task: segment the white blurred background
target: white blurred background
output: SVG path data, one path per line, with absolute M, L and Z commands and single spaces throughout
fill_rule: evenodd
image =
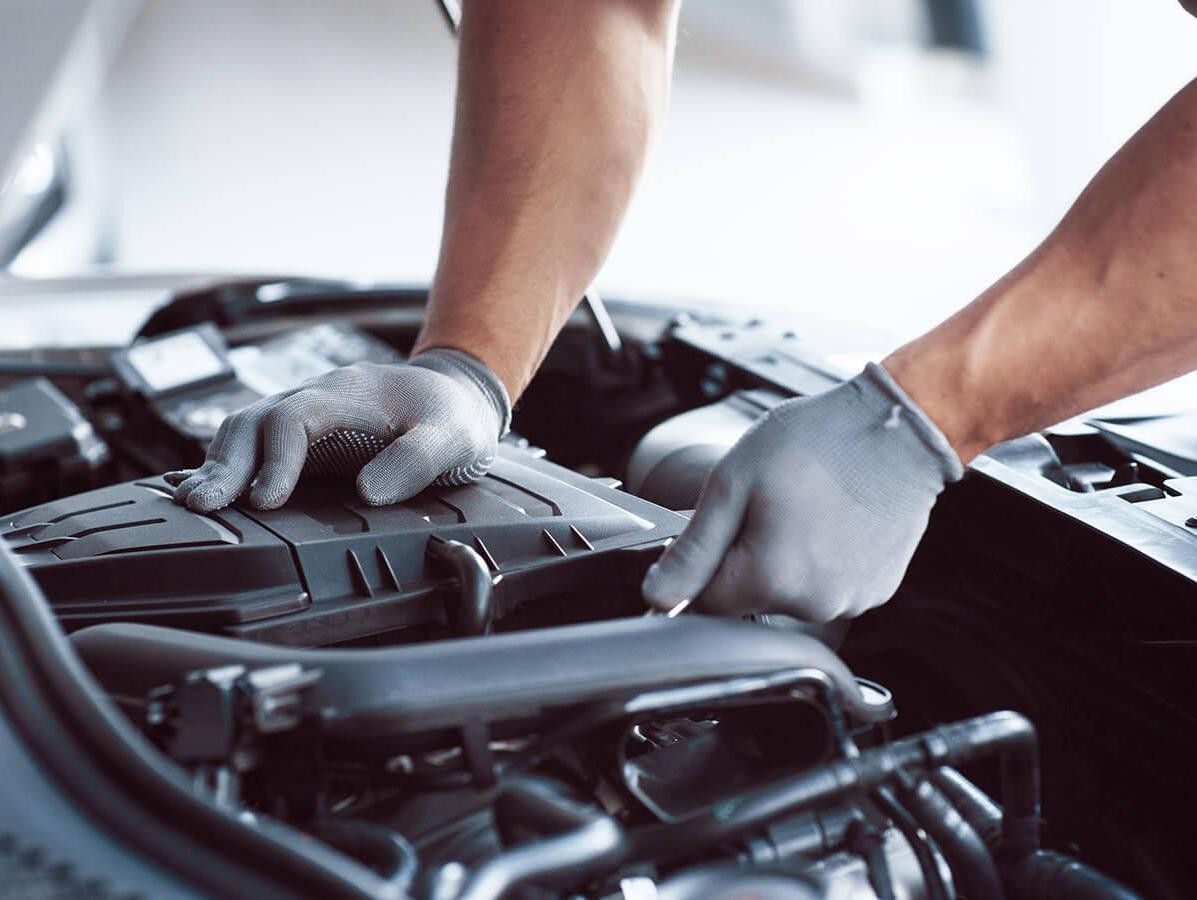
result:
M 979 0 L 979 52 L 936 46 L 927 0 L 689 0 L 683 11 L 671 112 L 626 225 L 597 285 L 603 294 L 652 300 L 724 302 L 777 315 L 847 323 L 870 353 L 920 332 L 967 301 L 1035 246 L 1107 156 L 1197 71 L 1197 23 L 1173 0 Z M 122 272 L 166 271 L 301 274 L 406 282 L 427 282 L 437 253 L 454 87 L 454 44 L 432 0 L 0 0 L 0 158 L 6 127 L 25 150 L 36 140 L 64 141 L 71 176 L 66 206 L 40 237 L 13 261 L 10 273 L 30 277 L 69 275 L 100 266 Z M 55 8 L 79 32 L 58 42 L 73 49 L 58 71 L 19 29 L 49 28 L 30 13 Z M 36 111 L 15 92 L 40 66 L 51 87 Z

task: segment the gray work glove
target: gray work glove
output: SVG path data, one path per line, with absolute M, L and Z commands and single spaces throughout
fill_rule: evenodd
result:
M 684 599 L 694 599 L 696 610 L 736 615 L 769 610 L 816 623 L 859 614 L 888 600 L 898 587 L 927 524 L 931 508 L 946 483 L 962 477 L 962 464 L 942 433 L 880 366 L 871 364 L 859 376 L 823 394 L 784 402 L 765 415 L 741 438 L 709 476 L 691 524 L 649 571 L 642 588 L 649 604 L 666 610 Z
M 165 479 L 175 487 L 174 500 L 203 513 L 227 506 L 249 488 L 249 504 L 260 509 L 275 509 L 287 501 L 301 475 L 357 475 L 357 492 L 367 504 L 382 505 L 408 499 L 433 483 L 458 486 L 480 478 L 494 461 L 498 441 L 510 423 L 510 404 L 504 386 L 488 367 L 465 351 L 434 348 L 398 365 L 358 364 L 334 370 L 258 402 L 226 419 L 210 445 L 205 462 L 197 470 L 166 473 Z

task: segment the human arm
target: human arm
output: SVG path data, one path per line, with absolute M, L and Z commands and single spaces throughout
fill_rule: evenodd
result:
M 637 183 L 652 135 L 666 109 L 678 4 L 675 0 L 605 0 L 563 4 L 556 0 L 524 0 L 514 3 L 467 2 L 460 31 L 459 92 L 441 250 L 424 329 L 415 348 L 456 347 L 482 360 L 499 376 L 513 399 L 519 396 L 607 255 Z
M 203 513 L 226 506 L 249 488 L 249 504 L 270 509 L 286 503 L 303 472 L 357 475 L 358 494 L 369 504 L 403 501 L 435 481 L 449 485 L 479 478 L 491 463 L 512 407 L 609 250 L 643 166 L 649 141 L 666 105 L 678 0 L 606 0 L 578 3 L 536 0 L 496 3 L 480 0 L 466 4 L 461 27 L 458 98 L 440 258 L 422 330 L 408 366 L 348 366 L 261 402 L 226 419 L 199 470 L 167 473 L 177 501 Z
M 1197 365 L 1197 81 L 1186 86 L 1103 167 L 1050 236 L 1029 257 L 967 307 L 935 329 L 891 354 L 882 364 L 943 431 L 965 463 L 991 444 L 1051 425 L 1076 414 L 1182 374 Z
M 823 395 L 789 401 L 764 416 L 725 457 L 709 479 L 693 521 L 646 579 L 645 594 L 651 604 L 663 608 L 692 597 L 698 609 L 736 614 L 768 609 L 818 621 L 854 615 L 885 602 L 899 586 L 940 490 L 977 454 L 993 443 L 1032 431 L 1191 369 L 1197 362 L 1197 84 L 1189 84 L 1134 136 L 1096 176 L 1055 230 L 1026 260 L 961 312 L 844 385 Z

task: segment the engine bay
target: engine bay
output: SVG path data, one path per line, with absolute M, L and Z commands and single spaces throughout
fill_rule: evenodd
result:
M 1178 814 L 1194 792 L 1183 762 L 1197 712 L 1185 680 L 1197 597 L 1197 538 L 1188 524 L 1191 473 L 1095 426 L 1037 436 L 996 448 L 943 497 L 904 584 L 890 604 L 856 621 L 816 629 L 775 615 L 737 622 L 696 615 L 647 615 L 638 589 L 645 570 L 685 526 L 706 474 L 757 416 L 785 398 L 829 389 L 842 377 L 794 332 L 757 321 L 682 317 L 639 304 L 612 304 L 614 331 L 578 312 L 521 402 L 493 470 L 472 486 L 434 488 L 393 507 L 363 505 L 348 482 L 311 479 L 278 511 L 235 506 L 204 515 L 173 503 L 161 472 L 196 464 L 226 414 L 339 364 L 403 359 L 420 325 L 422 291 L 358 290 L 321 282 L 245 283 L 180 296 L 156 314 L 131 347 L 31 353 L 0 389 L 0 536 L 12 563 L 30 576 L 82 662 L 119 711 L 191 778 L 198 796 L 238 815 L 247 830 L 277 823 L 370 871 L 397 896 L 444 899 L 493 897 L 698 898 L 1192 897 L 1191 826 Z

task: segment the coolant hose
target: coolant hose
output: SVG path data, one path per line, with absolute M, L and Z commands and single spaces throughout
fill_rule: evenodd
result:
M 904 784 L 901 795 L 904 804 L 921 826 L 935 841 L 949 864 L 961 895 L 972 900 L 1003 900 L 1005 895 L 997 868 L 988 848 L 978 833 L 936 786 L 924 778 L 914 783 Z
M 1001 850 L 1003 810 L 969 780 L 953 769 L 940 767 L 930 778 L 995 854 L 1007 895 L 1014 900 L 1051 900 L 1063 897 L 1078 900 L 1140 900 L 1139 894 L 1077 860 L 1050 851 L 1038 850 L 1013 858 Z

